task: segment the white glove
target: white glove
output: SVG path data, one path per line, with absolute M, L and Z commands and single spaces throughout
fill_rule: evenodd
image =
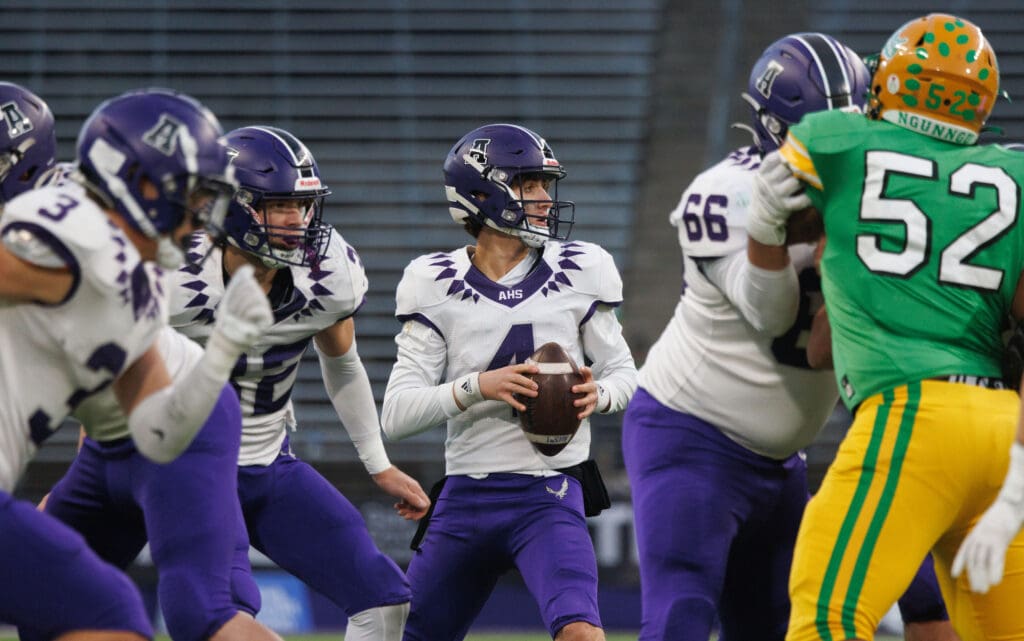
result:
M 782 246 L 786 241 L 786 224 L 791 214 L 811 205 L 811 200 L 802 189 L 802 185 L 782 159 L 777 150 L 765 156 L 754 178 L 753 197 L 747 222 L 747 230 L 748 236 L 765 245 Z
M 274 321 L 272 310 L 266 295 L 255 278 L 253 267 L 247 264 L 241 267 L 232 275 L 216 311 L 215 331 L 219 333 L 236 347 L 239 353 L 245 350 L 264 334 Z
M 995 501 L 986 511 L 962 543 L 953 563 L 951 576 L 958 577 L 966 568 L 971 589 L 979 593 L 984 593 L 1002 580 L 1006 551 L 1024 523 L 1024 445 L 1015 442 L 1011 450 L 1010 468 L 999 495 Z

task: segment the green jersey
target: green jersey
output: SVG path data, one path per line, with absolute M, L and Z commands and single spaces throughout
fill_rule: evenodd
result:
M 810 114 L 791 131 L 781 153 L 809 185 L 808 194 L 823 218 L 827 242 L 821 265 L 824 297 L 832 329 L 833 360 L 842 398 L 851 409 L 869 396 L 901 384 L 950 374 L 1000 378 L 1001 335 L 1024 263 L 1024 224 L 1021 220 L 1021 187 L 1024 183 L 1024 153 L 993 145 L 967 147 L 931 138 L 886 122 L 872 121 L 859 114 L 831 111 Z

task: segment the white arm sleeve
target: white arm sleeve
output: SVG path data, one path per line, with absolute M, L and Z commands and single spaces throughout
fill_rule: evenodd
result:
M 444 339 L 430 328 L 416 321 L 407 321 L 395 339 L 398 349 L 397 359 L 390 376 L 382 408 L 382 427 L 388 439 L 399 440 L 443 423 L 449 418 L 461 412 L 455 402 L 452 392 L 452 384 L 447 382 L 439 384 L 446 368 L 446 355 L 447 347 Z
M 128 416 L 128 426 L 137 449 L 146 457 L 158 463 L 169 463 L 186 450 L 196 434 L 206 421 L 216 403 L 238 357 L 239 349 L 215 330 L 210 337 L 202 357 L 188 374 L 176 378 L 173 384 L 147 396 L 139 401 Z
M 637 370 L 629 347 L 622 335 L 622 329 L 613 308 L 600 304 L 595 312 L 582 327 L 582 338 L 585 353 L 594 365 L 594 376 L 599 388 L 599 399 L 597 409 L 598 413 L 611 413 L 620 411 L 626 407 L 637 386 Z
M 713 261 L 703 262 L 702 272 L 731 302 L 757 331 L 775 337 L 784 333 L 794 324 L 799 308 L 799 281 L 792 263 L 780 271 L 767 270 L 750 264 L 744 251 L 739 251 Z
M 369 475 L 378 474 L 388 469 L 391 465 L 384 447 L 370 381 L 353 342 L 349 350 L 339 357 L 329 357 L 317 349 L 323 381 L 329 397 L 341 421 L 356 449 L 358 455 Z

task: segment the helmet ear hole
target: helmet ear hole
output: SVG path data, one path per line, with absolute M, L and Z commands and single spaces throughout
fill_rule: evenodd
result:
M 24 183 L 30 183 L 35 177 L 39 170 L 39 165 L 33 165 L 26 169 L 18 178 L 19 182 Z

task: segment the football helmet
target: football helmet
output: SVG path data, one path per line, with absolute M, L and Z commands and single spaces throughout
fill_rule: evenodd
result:
M 999 93 L 999 71 L 995 53 L 979 28 L 969 21 L 947 14 L 934 13 L 908 22 L 891 34 L 878 57 L 873 76 L 869 115 L 928 136 L 964 145 L 974 144 L 992 109 Z
M 764 154 L 780 147 L 790 126 L 796 124 L 807 113 L 831 109 L 864 111 L 869 89 L 870 75 L 863 61 L 850 49 L 832 37 L 821 33 L 797 33 L 783 37 L 768 46 L 753 66 L 748 80 L 748 91 L 741 94 L 752 110 L 752 127 L 741 124 L 735 125 L 751 132 L 760 151 Z
M 473 130 L 461 138 L 450 150 L 444 163 L 445 189 L 451 216 L 458 224 L 464 224 L 467 219 L 519 238 L 529 247 L 539 247 L 549 239 L 567 240 L 574 222 L 575 204 L 557 199 L 557 184 L 567 174 L 543 138 L 527 128 L 509 124 L 490 124 Z M 519 187 L 522 181 L 529 178 L 542 178 L 550 198 L 542 200 L 524 199 Z M 527 207 L 546 206 L 546 215 L 527 215 Z
M 77 140 L 77 157 L 81 176 L 87 188 L 146 237 L 158 240 L 158 263 L 165 268 L 176 268 L 185 261 L 184 248 L 171 241 L 170 234 L 190 216 L 194 223 L 216 236 L 221 234 L 228 204 L 236 186 L 219 122 L 209 110 L 189 96 L 164 89 L 144 89 L 129 92 L 108 100 L 97 107 L 83 125 Z
M 34 187 L 39 179 L 55 165 L 56 140 L 53 114 L 47 104 L 35 94 L 21 86 L 7 82 L 0 82 L 0 113 L 3 119 L 3 127 L 0 131 L 0 203 L 5 203 L 17 195 Z
M 318 264 L 326 252 L 331 228 L 322 222 L 323 203 L 330 190 L 322 183 L 319 169 L 312 154 L 302 142 L 288 131 L 268 126 L 250 126 L 231 131 L 225 136 L 239 188 L 231 202 L 225 223 L 226 240 L 235 247 L 258 256 L 268 267 L 279 268 L 289 265 L 312 266 Z M 292 218 L 297 226 L 269 225 L 268 211 L 276 202 L 291 201 L 298 205 L 299 216 Z

